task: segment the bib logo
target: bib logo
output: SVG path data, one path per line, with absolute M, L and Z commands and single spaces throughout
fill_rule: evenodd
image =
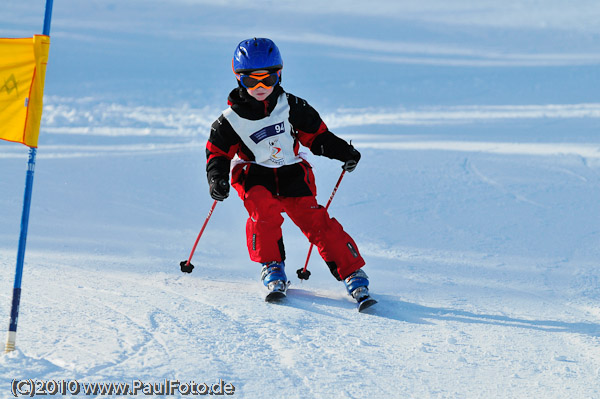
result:
M 261 148 L 262 156 L 266 157 L 268 150 L 269 157 L 269 161 L 277 165 L 284 165 L 285 163 L 284 151 L 279 139 L 284 136 L 279 136 L 286 133 L 285 122 L 280 122 L 275 124 L 267 126 L 258 131 L 253 133 L 249 136 L 252 141 L 257 144 L 257 148 Z M 285 138 L 281 141 L 285 142 Z
M 270 159 L 273 163 L 280 165 L 282 165 L 284 162 L 283 152 L 278 140 L 278 138 L 273 138 L 275 139 L 270 139 L 268 143 L 271 150 L 271 154 Z

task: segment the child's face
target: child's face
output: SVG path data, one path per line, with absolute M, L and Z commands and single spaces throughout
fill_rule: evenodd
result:
M 254 89 L 247 89 L 248 93 L 254 98 L 259 101 L 263 101 L 265 99 L 273 92 L 274 88 L 275 87 L 271 87 L 268 89 L 263 88 L 265 87 L 258 87 Z

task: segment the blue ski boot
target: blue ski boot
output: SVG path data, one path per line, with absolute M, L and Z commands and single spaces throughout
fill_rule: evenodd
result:
M 270 302 L 279 300 L 285 298 L 287 289 L 289 283 L 284 270 L 285 266 L 283 261 L 279 262 L 264 263 L 261 272 L 261 279 L 263 283 L 269 291 L 265 298 L 265 301 Z
M 357 302 L 358 311 L 361 312 L 364 310 L 377 303 L 377 301 L 370 296 L 368 289 L 369 282 L 367 274 L 361 269 L 359 269 L 344 279 L 344 283 L 346 287 L 348 294 L 354 298 Z

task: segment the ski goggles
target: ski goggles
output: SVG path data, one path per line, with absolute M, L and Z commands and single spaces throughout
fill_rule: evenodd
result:
M 248 74 L 248 75 L 243 74 L 239 74 L 238 78 L 242 86 L 247 89 L 255 89 L 258 87 L 262 87 L 268 89 L 276 85 L 279 81 L 281 70 L 271 73 Z

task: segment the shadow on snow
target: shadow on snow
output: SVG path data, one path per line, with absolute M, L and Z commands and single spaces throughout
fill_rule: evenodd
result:
M 436 321 L 475 324 L 481 324 L 501 327 L 518 328 L 548 332 L 582 334 L 600 338 L 600 324 L 585 322 L 568 322 L 556 320 L 542 320 L 519 318 L 502 315 L 480 314 L 455 308 L 443 307 L 430 307 L 403 301 L 391 295 L 378 295 L 373 296 L 380 302 L 364 313 L 374 316 L 416 324 L 436 324 Z M 299 289 L 290 289 L 290 300 L 286 300 L 282 305 L 294 307 L 326 316 L 341 317 L 335 312 L 330 312 L 314 305 L 323 305 L 327 307 L 345 309 L 355 309 L 356 305 L 351 299 L 326 297 L 307 290 Z

